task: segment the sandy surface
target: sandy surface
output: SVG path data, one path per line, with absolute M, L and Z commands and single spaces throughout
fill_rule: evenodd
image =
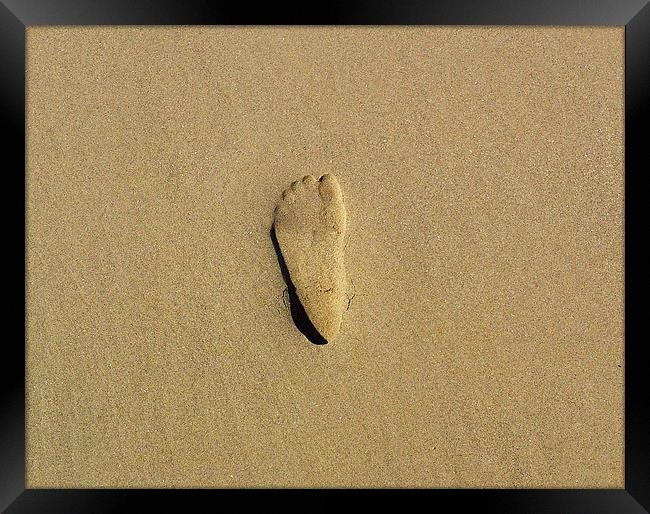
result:
M 27 486 L 35 487 L 406 486 L 449 487 L 623 487 L 623 48 L 624 28 L 50 28 L 28 28 L 27 325 Z M 283 304 L 283 282 L 269 235 L 274 207 L 282 190 L 294 179 L 333 171 L 342 183 L 348 214 L 346 265 L 357 291 L 336 342 L 323 346 L 312 345 L 297 330 Z

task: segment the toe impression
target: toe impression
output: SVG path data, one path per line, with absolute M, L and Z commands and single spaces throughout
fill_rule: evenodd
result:
M 341 191 L 340 186 L 337 179 L 333 175 L 329 174 L 324 174 L 320 179 L 319 190 L 321 197 L 326 201 L 332 201 L 341 199 Z

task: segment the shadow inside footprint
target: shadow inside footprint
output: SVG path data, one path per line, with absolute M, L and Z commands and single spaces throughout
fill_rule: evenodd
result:
M 296 326 L 311 343 L 320 345 L 327 344 L 327 340 L 320 334 L 309 319 L 304 308 L 299 299 L 294 285 L 291 279 L 278 242 L 275 231 L 275 226 L 273 225 L 270 232 L 270 236 L 276 253 L 280 270 L 287 287 L 289 297 L 290 309 L 293 321 Z

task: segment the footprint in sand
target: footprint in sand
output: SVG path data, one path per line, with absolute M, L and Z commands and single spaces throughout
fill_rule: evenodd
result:
M 306 176 L 300 181 L 293 182 L 284 192 L 274 212 L 274 232 L 285 264 L 293 286 L 306 315 L 313 326 L 323 340 L 314 342 L 326 343 L 335 337 L 339 331 L 343 312 L 348 304 L 346 294 L 346 276 L 343 257 L 346 222 L 346 212 L 339 183 L 333 175 L 325 174 L 318 181 L 311 175 Z

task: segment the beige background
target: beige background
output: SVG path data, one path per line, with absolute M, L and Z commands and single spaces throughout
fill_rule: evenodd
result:
M 67 28 L 28 29 L 28 174 L 27 178 L 28 334 L 27 486 L 35 487 L 404 486 L 451 487 L 623 487 L 623 28 Z M 283 302 L 283 283 L 269 235 L 275 201 L 292 179 L 332 171 L 341 180 L 349 215 L 348 270 L 357 290 L 339 339 L 326 346 L 311 345 L 293 325 Z

